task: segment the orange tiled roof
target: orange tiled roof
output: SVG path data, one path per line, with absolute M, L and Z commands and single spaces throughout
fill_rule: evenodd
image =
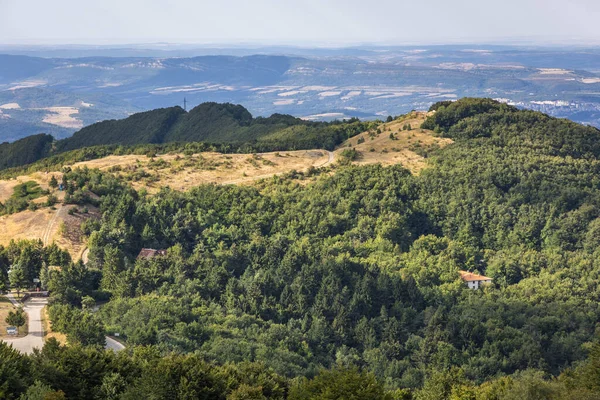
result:
M 475 274 L 467 271 L 459 271 L 461 278 L 462 279 L 467 282 L 476 281 L 490 281 L 493 279 L 482 275 Z

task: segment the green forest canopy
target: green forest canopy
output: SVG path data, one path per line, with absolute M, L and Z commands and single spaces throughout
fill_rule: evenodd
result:
M 174 398 L 184 398 L 183 375 L 207 391 L 218 383 L 204 381 L 216 373 L 223 379 L 252 363 L 271 384 L 248 382 L 244 389 L 259 397 L 231 397 L 238 386 L 214 389 L 215 398 L 347 398 L 349 393 L 326 397 L 353 380 L 373 390 L 355 398 L 438 399 L 541 399 L 600 398 L 600 368 L 597 331 L 600 318 L 600 193 L 599 132 L 595 129 L 479 98 L 435 105 L 436 112 L 424 126 L 456 141 L 433 156 L 429 167 L 416 177 L 400 166 L 343 166 L 305 186 L 288 177 L 275 177 L 252 187 L 204 185 L 185 193 L 165 189 L 155 195 L 135 191 L 112 175 L 88 169 L 67 172 L 65 180 L 74 200 L 83 189 L 101 195 L 102 220 L 83 224 L 90 250 L 88 266 L 72 262 L 55 248 L 32 258 L 28 243 L 4 251 L 4 264 L 24 263 L 42 272 L 44 285 L 52 291 L 50 315 L 56 329 L 67 333 L 72 350 L 46 348 L 42 365 L 64 365 L 67 353 L 81 361 L 109 357 L 92 376 L 75 375 L 88 383 L 85 390 L 101 390 L 109 379 L 121 382 L 115 390 L 127 399 L 155 381 Z M 119 332 L 130 350 L 118 357 L 128 367 L 117 367 L 111 357 L 92 348 L 103 344 L 102 332 Z M 459 278 L 458 270 L 478 271 L 493 278 L 493 285 L 483 290 L 470 291 Z M 48 370 L 35 373 L 40 383 L 76 399 L 80 390 L 54 378 Z M 141 248 L 168 249 L 166 255 L 148 259 L 136 259 Z M 90 299 L 107 302 L 97 314 L 82 306 Z M 63 269 L 46 271 L 42 267 L 50 256 Z M 24 368 L 21 391 L 34 384 Z M 283 392 L 271 391 L 275 380 Z

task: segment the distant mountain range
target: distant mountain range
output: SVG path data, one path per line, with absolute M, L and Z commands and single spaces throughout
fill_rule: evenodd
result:
M 360 47 L 345 49 L 258 48 L 204 49 L 182 46 L 172 48 L 156 46 L 151 48 L 25 48 L 5 47 L 0 50 L 11 54 L 0 55 L 0 141 L 13 141 L 32 134 L 47 133 L 59 138 L 67 137 L 81 128 L 103 120 L 123 118 L 140 111 L 183 105 L 184 98 L 193 106 L 206 102 L 226 102 L 242 104 L 254 115 L 265 116 L 275 113 L 288 114 L 310 120 L 330 120 L 354 117 L 369 119 L 425 108 L 436 101 L 470 96 L 495 98 L 523 108 L 529 108 L 600 127 L 600 49 L 521 48 L 501 46 Z

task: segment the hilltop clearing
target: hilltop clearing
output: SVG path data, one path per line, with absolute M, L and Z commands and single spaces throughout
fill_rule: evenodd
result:
M 357 152 L 351 161 L 354 164 L 361 165 L 374 164 L 391 165 L 400 164 L 414 173 L 420 172 L 428 164 L 426 159 L 431 152 L 437 149 L 442 148 L 453 142 L 452 139 L 436 137 L 433 131 L 420 128 L 428 114 L 424 112 L 413 112 L 405 116 L 384 124 L 354 137 L 341 144 L 336 151 L 336 157 L 340 157 L 345 149 L 352 148 Z
M 131 182 L 134 188 L 138 189 L 143 187 L 152 192 L 157 191 L 166 186 L 176 190 L 187 190 L 192 187 L 207 183 L 222 184 L 230 184 L 247 183 L 260 179 L 295 171 L 300 171 L 327 166 L 333 158 L 327 150 L 304 150 L 300 151 L 289 151 L 254 154 L 226 154 L 211 152 L 187 155 L 183 154 L 167 154 L 154 157 L 129 155 L 125 156 L 111 156 L 100 159 L 73 164 L 71 168 L 97 168 L 101 170 L 110 172 Z

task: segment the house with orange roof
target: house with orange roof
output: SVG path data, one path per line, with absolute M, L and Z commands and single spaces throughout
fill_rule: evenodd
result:
M 481 286 L 492 283 L 492 278 L 477 274 L 466 271 L 459 271 L 462 280 L 466 282 L 468 287 L 473 290 L 478 290 Z

